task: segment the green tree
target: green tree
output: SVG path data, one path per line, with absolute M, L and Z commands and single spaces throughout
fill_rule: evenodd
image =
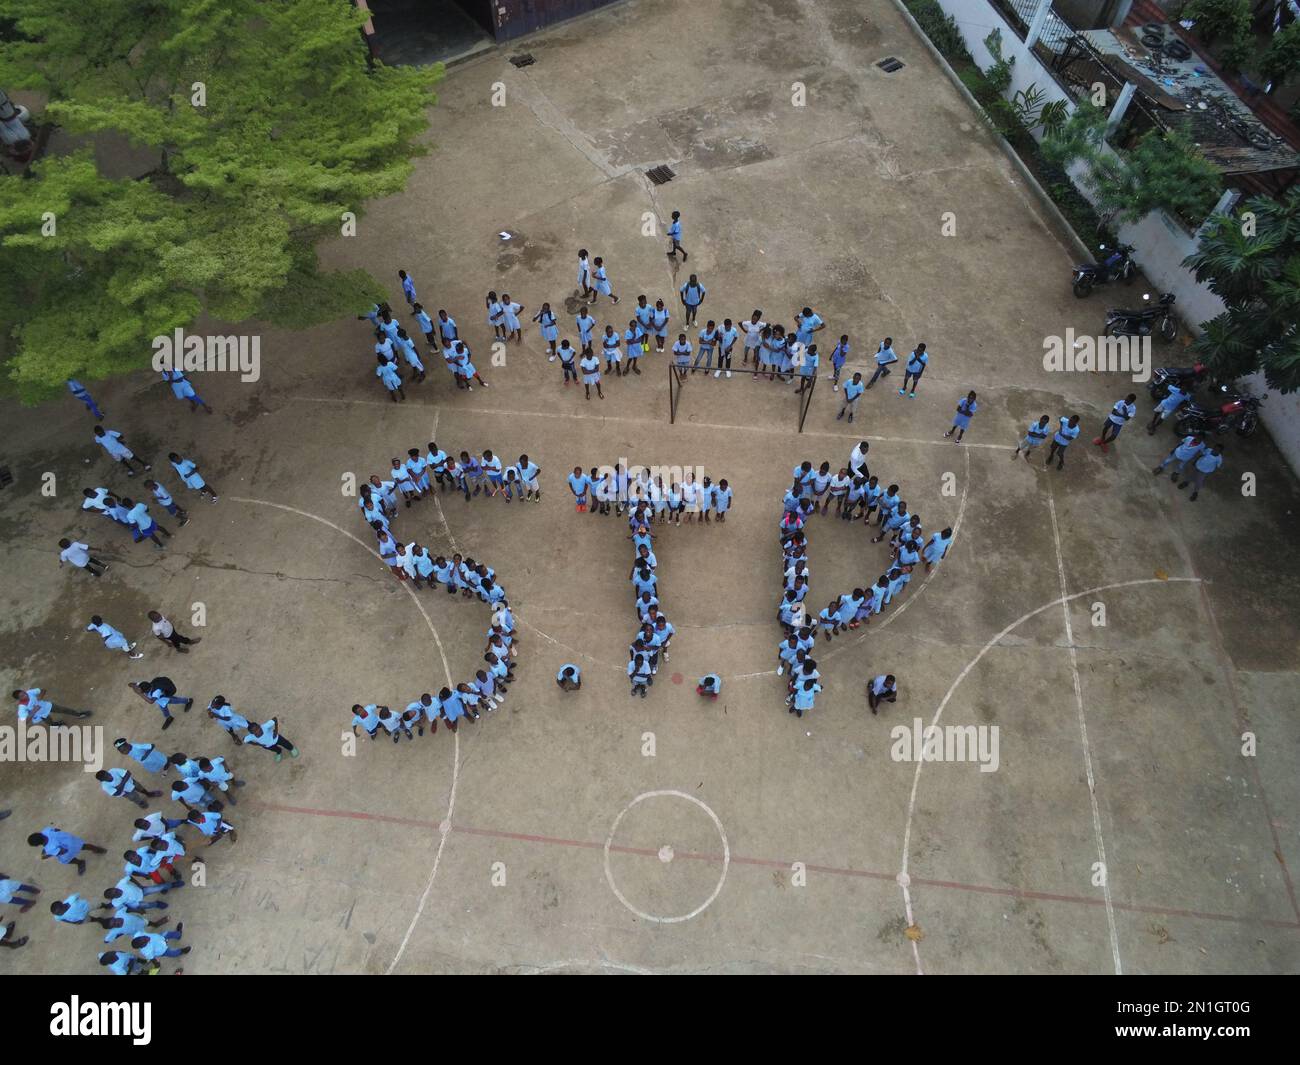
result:
M 1234 40 L 1242 38 L 1249 32 L 1251 21 L 1250 0 L 1189 0 L 1178 10 L 1178 19 L 1194 21 L 1194 31 L 1207 45 L 1220 38 Z
M 1273 93 L 1289 78 L 1300 72 L 1300 21 L 1293 21 L 1274 35 L 1259 63 L 1259 73 L 1270 81 L 1268 92 Z
M 0 0 L 0 17 L 14 20 L 20 32 L 0 47 L 8 88 L 43 90 L 50 97 L 43 118 L 79 135 L 118 134 L 157 153 L 157 165 L 139 180 L 108 177 L 98 169 L 92 151 L 47 157 L 32 168 L 29 180 L 0 179 L 0 351 L 6 375 L 28 402 L 48 396 L 70 375 L 89 380 L 147 366 L 153 337 L 191 323 L 200 312 L 228 322 L 267 316 L 295 327 L 340 316 L 384 291 L 365 271 L 319 272 L 314 244 L 338 233 L 345 211 L 359 215 L 367 199 L 399 193 L 412 170 L 441 68 L 369 68 L 358 29 L 365 16 L 350 5 L 306 0 L 148 0 Z
M 1193 342 L 1192 349 L 1222 379 L 1232 379 L 1262 370 L 1269 387 L 1284 393 L 1300 389 L 1300 188 L 1292 188 L 1280 202 L 1263 196 L 1250 199 L 1239 216 L 1215 218 L 1203 232 L 1196 252 L 1183 263 L 1224 302 L 1226 311 L 1202 325 L 1202 334 Z
M 1099 211 L 1109 220 L 1136 221 L 1153 210 L 1162 209 L 1197 224 L 1211 211 L 1223 187 L 1220 172 L 1202 156 L 1190 138 L 1179 130 L 1149 131 L 1132 150 L 1112 151 L 1104 142 L 1106 115 L 1090 104 L 1080 104 L 1066 122 L 1043 139 L 1044 156 L 1062 168 L 1082 159 L 1086 168 L 1079 179 L 1094 197 Z

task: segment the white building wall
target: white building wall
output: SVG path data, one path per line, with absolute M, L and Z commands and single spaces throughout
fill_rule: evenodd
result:
M 1160 292 L 1174 292 L 1182 319 L 1195 332 L 1199 332 L 1199 324 L 1220 314 L 1224 305 L 1209 289 L 1199 283 L 1181 263 L 1196 249 L 1196 237 L 1163 212 L 1155 212 L 1132 224 L 1121 224 L 1117 232 L 1122 240 L 1138 248 L 1137 257 L 1144 273 Z M 1035 85 L 1046 93 L 1045 100 L 1063 100 L 1073 112 L 1074 101 L 988 0 L 937 0 L 944 11 L 954 18 L 972 58 L 981 69 L 987 69 L 995 61 L 983 40 L 995 29 L 1001 29 L 1002 56 L 1015 59 L 1008 96 Z M 1261 374 L 1244 380 L 1255 394 L 1268 396 L 1262 408 L 1262 420 L 1293 470 L 1300 474 L 1300 392 L 1286 396 L 1265 389 Z M 1091 199 L 1087 189 L 1080 188 L 1081 193 Z M 1080 234 L 1087 244 L 1091 235 Z

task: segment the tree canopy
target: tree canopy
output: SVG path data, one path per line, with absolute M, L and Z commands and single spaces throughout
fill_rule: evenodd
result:
M 1221 379 L 1228 380 L 1262 370 L 1269 387 L 1284 393 L 1300 389 L 1300 187 L 1291 189 L 1281 201 L 1262 196 L 1250 199 L 1237 216 L 1216 218 L 1202 234 L 1197 251 L 1183 263 L 1226 304 L 1226 311 L 1202 325 L 1203 334 L 1193 342 L 1193 349 Z
M 41 118 L 79 135 L 118 134 L 157 153 L 157 166 L 137 180 L 103 174 L 91 149 L 44 157 L 22 177 L 0 175 L 0 345 L 5 375 L 26 401 L 46 397 L 72 375 L 90 380 L 148 365 L 153 337 L 190 324 L 201 311 L 227 322 L 274 315 L 280 324 L 301 326 L 338 316 L 383 291 L 364 271 L 319 272 L 314 245 L 340 232 L 345 212 L 360 214 L 366 200 L 400 192 L 411 173 L 441 68 L 370 67 L 359 29 L 366 15 L 348 4 L 313 0 L 0 0 L 0 16 L 17 28 L 0 46 L 8 89 L 39 90 L 50 100 Z
M 1080 160 L 1087 166 L 1080 179 L 1094 197 L 1098 210 L 1108 218 L 1134 222 L 1153 210 L 1163 209 L 1196 225 L 1212 210 L 1223 188 L 1220 172 L 1203 156 L 1187 135 L 1178 130 L 1148 131 L 1134 147 L 1125 151 L 1111 151 L 1104 141 L 1106 113 L 1086 102 L 1081 102 L 1067 120 L 1043 138 L 1043 156 L 1062 168 Z

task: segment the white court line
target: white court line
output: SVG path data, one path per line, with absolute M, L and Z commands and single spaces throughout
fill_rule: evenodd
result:
M 636 418 L 617 416 L 581 414 L 559 411 L 532 411 L 497 408 L 481 408 L 461 406 L 447 406 L 449 412 L 493 416 L 550 418 L 560 418 L 597 423 L 606 422 L 663 426 L 662 419 Z M 788 436 L 818 437 L 842 440 L 850 439 L 856 434 L 807 430 L 800 434 L 791 430 L 759 425 L 733 425 L 703 422 L 682 422 L 689 427 Z M 952 441 L 941 437 L 934 439 L 904 438 L 862 434 L 858 438 L 873 442 L 914 444 L 953 447 Z M 291 401 L 323 403 L 352 404 L 392 407 L 392 403 L 373 400 L 325 397 L 292 396 Z M 957 447 L 1005 451 L 1015 450 L 1011 445 L 962 441 Z M 422 411 L 445 409 L 437 405 L 423 405 L 416 408 Z
M 431 872 L 418 905 L 396 954 L 385 972 L 391 974 L 403 955 L 424 909 L 438 870 L 440 861 L 451 827 L 459 775 L 459 731 L 453 733 L 454 742 L 453 759 L 453 775 L 449 796 L 447 813 L 439 828 L 440 836 Z M 264 500 L 231 496 L 231 501 L 267 506 L 314 520 L 335 530 L 358 544 L 382 563 L 381 555 L 358 537 L 321 516 L 291 506 Z M 454 686 L 448 661 L 439 636 L 423 604 L 408 583 L 401 582 L 402 587 L 412 599 L 433 636 L 449 687 Z
M 1016 619 L 991 638 L 967 664 L 954 680 L 938 706 L 930 724 L 937 725 L 947 705 L 962 682 L 983 657 L 1007 635 L 1031 618 L 1058 605 L 1064 605 L 1073 600 L 1111 590 L 1151 584 L 1185 583 L 1200 584 L 1202 579 L 1194 577 L 1171 577 L 1166 579 L 1158 578 L 1136 579 L 1092 588 L 1050 601 Z M 902 889 L 906 915 L 909 927 L 915 924 L 909 888 L 910 878 L 908 871 L 912 827 L 921 772 L 925 762 L 920 759 L 916 764 L 906 819 L 902 863 L 898 881 Z M 913 940 L 912 947 L 918 975 L 922 973 L 917 943 Z
M 1067 643 L 1069 654 L 1093 824 L 1099 862 L 1102 866 L 1102 887 L 1110 941 L 1116 975 L 1123 975 L 1110 886 L 1109 874 L 1090 747 L 1074 638 L 1067 596 L 1067 587 L 1060 536 L 1050 478 L 1048 485 L 1048 498 L 1061 593 Z

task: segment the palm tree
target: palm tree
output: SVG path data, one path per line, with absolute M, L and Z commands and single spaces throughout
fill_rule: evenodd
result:
M 1285 393 L 1300 389 L 1300 187 L 1291 189 L 1280 201 L 1261 196 L 1250 199 L 1240 215 L 1219 217 L 1204 229 L 1197 250 L 1183 264 L 1225 303 L 1225 312 L 1202 324 L 1202 332 L 1191 348 L 1221 380 L 1230 380 L 1262 369 L 1269 387 Z

